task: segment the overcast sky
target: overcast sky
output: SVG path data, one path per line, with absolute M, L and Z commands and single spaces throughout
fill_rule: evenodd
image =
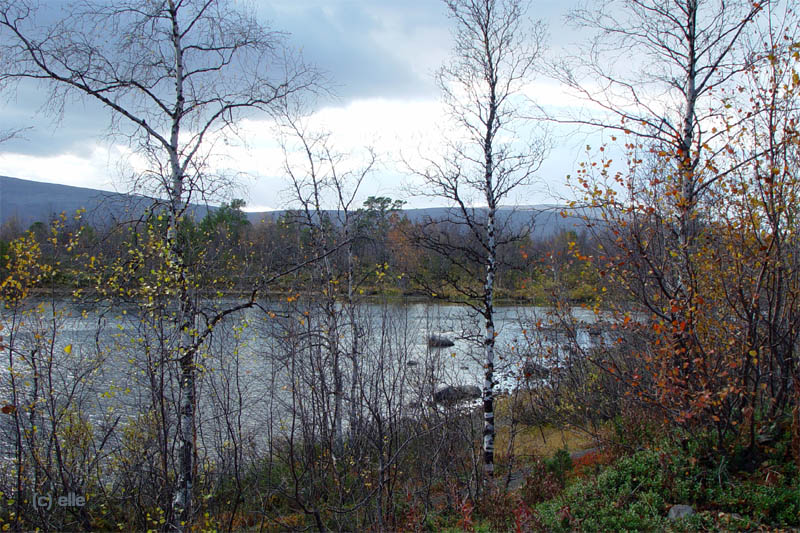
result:
M 437 143 L 433 132 L 441 116 L 440 98 L 432 76 L 449 55 L 451 43 L 450 24 L 443 4 L 436 0 L 257 0 L 250 3 L 272 28 L 290 33 L 290 43 L 301 50 L 306 60 L 328 73 L 336 98 L 322 102 L 316 118 L 332 131 L 334 141 L 341 150 L 355 150 L 369 143 L 379 154 L 381 165 L 363 188 L 362 198 L 379 194 L 407 200 L 410 207 L 437 204 L 433 200 L 408 197 L 406 187 L 414 182 L 395 165 L 399 152 L 413 153 L 423 144 Z M 40 110 L 45 103 L 45 93 L 28 84 L 4 95 L 2 129 L 27 127 L 23 137 L 0 145 L 0 175 L 109 190 L 127 191 L 128 185 L 120 182 L 119 161 L 124 151 L 108 142 L 104 136 L 109 124 L 107 113 L 95 103 L 80 100 L 72 101 L 58 120 Z M 280 173 L 273 132 L 258 123 L 245 124 L 249 147 L 230 154 L 237 168 L 247 176 L 232 195 L 246 198 L 249 210 L 285 208 L 287 181 Z M 521 204 L 550 203 L 566 192 L 563 185 L 565 175 L 572 172 L 586 138 L 556 136 L 556 145 L 539 171 L 540 181 L 513 199 Z M 540 1 L 532 4 L 531 15 L 548 23 L 551 53 L 581 38 L 565 28 L 563 18 L 573 1 Z M 555 83 L 542 78 L 536 82 L 537 94 L 545 105 L 560 103 L 561 91 Z M 46 7 L 60 5 L 54 0 L 41 0 Z

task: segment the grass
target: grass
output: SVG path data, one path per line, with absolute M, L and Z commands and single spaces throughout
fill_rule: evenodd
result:
M 594 440 L 586 433 L 568 429 L 563 429 L 551 426 L 520 426 L 515 429 L 516 433 L 514 439 L 513 456 L 519 458 L 550 457 L 560 450 L 565 449 L 570 452 L 575 452 L 593 448 L 595 444 Z M 506 462 L 509 457 L 509 441 L 511 437 L 511 427 L 505 424 L 498 427 L 496 431 L 495 448 L 495 454 L 497 462 Z
M 574 429 L 559 427 L 548 424 L 533 424 L 519 423 L 512 429 L 515 433 L 513 449 L 509 450 L 509 443 L 512 433 L 509 411 L 512 405 L 512 399 L 508 396 L 498 396 L 496 400 L 495 415 L 497 420 L 495 440 L 495 457 L 498 462 L 505 462 L 509 457 L 509 452 L 516 458 L 539 458 L 552 456 L 560 450 L 565 449 L 570 453 L 594 448 L 596 444 L 595 440 L 585 432 Z M 515 401 L 521 401 L 519 395 Z

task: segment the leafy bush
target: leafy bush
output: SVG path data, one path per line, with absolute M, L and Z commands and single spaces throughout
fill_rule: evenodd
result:
M 559 481 L 563 484 L 567 472 L 571 471 L 573 464 L 570 454 L 566 448 L 562 448 L 555 453 L 552 458 L 544 460 L 544 464 L 549 472 L 556 476 Z
M 729 457 L 714 451 L 703 437 L 683 441 L 680 447 L 669 445 L 660 450 L 644 450 L 618 460 L 595 477 L 577 480 L 558 496 L 537 506 L 537 511 L 545 529 L 554 531 L 655 530 L 688 531 L 751 529 L 760 524 L 776 527 L 797 527 L 800 523 L 800 487 L 796 467 L 784 458 L 781 445 L 771 449 L 771 455 L 764 455 L 760 467 L 753 472 L 741 471 Z M 676 522 L 665 519 L 669 506 L 679 503 L 690 504 L 701 513 Z
M 529 505 L 534 505 L 554 497 L 563 490 L 564 485 L 564 481 L 563 477 L 560 479 L 550 471 L 544 462 L 536 461 L 533 466 L 530 474 L 523 485 L 520 490 L 520 494 L 522 501 Z
M 747 516 L 754 521 L 780 527 L 795 527 L 800 525 L 800 488 L 795 477 L 793 481 L 787 477 L 775 485 L 763 485 L 750 480 L 743 482 L 715 488 L 709 491 L 708 498 L 722 510 Z
M 614 466 L 603 471 L 596 479 L 579 481 L 568 487 L 562 495 L 539 506 L 538 510 L 545 527 L 554 531 L 570 531 L 576 529 L 590 531 L 621 530 L 656 530 L 664 528 L 665 521 L 664 516 L 667 504 L 663 492 L 664 479 L 658 452 L 644 451 L 627 458 L 620 459 Z

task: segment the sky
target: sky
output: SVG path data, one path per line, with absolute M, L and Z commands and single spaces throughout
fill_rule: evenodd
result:
M 353 153 L 356 161 L 367 145 L 374 149 L 379 159 L 374 171 L 363 184 L 358 198 L 381 195 L 407 201 L 407 208 L 445 204 L 434 198 L 411 196 L 418 183 L 399 162 L 401 158 L 412 158 L 423 148 L 437 147 L 448 133 L 438 128 L 444 118 L 441 97 L 434 82 L 434 73 L 448 59 L 452 45 L 451 28 L 444 3 L 434 0 L 256 0 L 247 3 L 269 27 L 289 33 L 288 43 L 302 52 L 304 59 L 326 72 L 333 95 L 317 102 L 313 122 L 328 129 L 337 151 Z M 62 113 L 54 114 L 47 109 L 47 92 L 33 84 L 22 84 L 14 91 L 6 91 L 0 105 L 3 121 L 2 129 L 26 128 L 21 137 L 0 145 L 0 175 L 129 193 L 130 184 L 121 178 L 123 166 L 130 163 L 128 148 L 108 140 L 109 114 L 97 103 L 79 99 L 70 100 Z M 258 119 L 242 123 L 248 146 L 231 147 L 222 161 L 241 176 L 228 196 L 245 198 L 248 210 L 284 209 L 290 201 L 289 184 L 280 164 L 282 159 L 273 128 Z M 520 189 L 511 201 L 518 204 L 556 203 L 569 196 L 564 177 L 574 171 L 588 138 L 561 127 L 551 129 L 551 148 L 531 186 Z M 549 25 L 549 51 L 552 55 L 580 40 L 580 34 L 565 27 L 564 18 L 573 1 L 542 1 L 533 3 L 529 14 Z M 531 86 L 533 97 L 544 106 L 580 106 L 580 102 L 564 101 L 563 90 L 555 82 L 539 76 Z M 59 7 L 57 0 L 42 0 L 44 7 Z

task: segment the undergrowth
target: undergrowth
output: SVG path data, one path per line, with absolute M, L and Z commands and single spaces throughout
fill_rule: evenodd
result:
M 733 442 L 725 450 L 715 449 L 711 435 L 687 436 L 676 432 L 664 434 L 640 432 L 635 436 L 636 446 L 632 452 L 630 439 L 624 446 L 608 447 L 573 460 L 566 449 L 527 464 L 527 478 L 522 485 L 506 493 L 499 491 L 488 494 L 472 508 L 468 506 L 469 516 L 448 523 L 449 531 L 687 531 L 782 531 L 800 527 L 800 479 L 791 448 L 791 436 L 789 431 L 755 447 Z M 668 518 L 670 508 L 676 504 L 690 505 L 696 514 L 678 519 Z

